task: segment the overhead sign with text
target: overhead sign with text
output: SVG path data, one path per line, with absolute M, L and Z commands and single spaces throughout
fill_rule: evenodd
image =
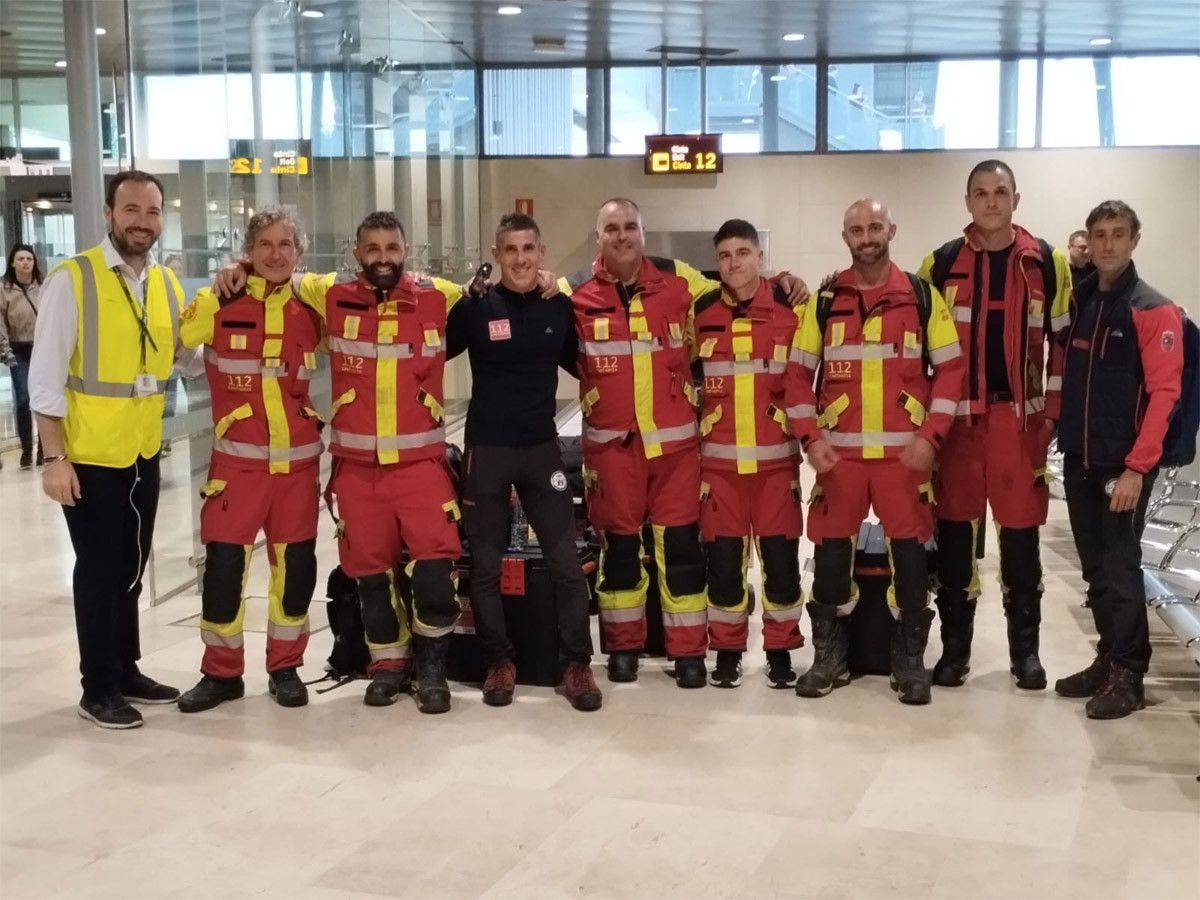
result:
M 714 174 L 723 172 L 723 155 L 720 148 L 720 135 L 712 134 L 691 135 L 664 135 L 646 136 L 645 174 Z
M 274 141 L 230 140 L 230 174 L 241 175 L 273 174 L 278 175 L 310 175 L 310 141 Z

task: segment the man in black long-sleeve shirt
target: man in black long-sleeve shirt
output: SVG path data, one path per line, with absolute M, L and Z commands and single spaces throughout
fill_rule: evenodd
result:
M 483 689 L 484 702 L 497 706 L 510 704 L 515 686 L 514 652 L 506 634 L 500 590 L 502 560 L 509 538 L 508 518 L 511 492 L 514 487 L 544 556 L 554 586 L 566 696 L 577 710 L 599 709 L 603 699 L 589 667 L 592 653 L 587 587 L 576 551 L 573 501 L 563 467 L 554 418 L 558 367 L 574 373 L 578 350 L 570 299 L 562 293 L 545 300 L 538 291 L 537 277 L 545 252 L 535 220 L 515 212 L 501 218 L 492 252 L 503 274 L 482 298 L 457 303 L 447 318 L 447 351 L 450 358 L 468 350 L 473 383 L 465 434 L 464 524 L 471 551 L 471 600 L 477 629 L 489 666 Z

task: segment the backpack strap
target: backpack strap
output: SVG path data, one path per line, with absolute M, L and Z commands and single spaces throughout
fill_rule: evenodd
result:
M 928 340 L 928 328 L 932 312 L 932 296 L 928 284 L 916 275 L 909 272 L 905 272 L 917 300 L 918 309 L 926 344 Z
M 931 281 L 938 291 L 944 294 L 945 285 L 953 265 L 959 254 L 965 242 L 965 238 L 959 237 L 943 245 L 933 252 L 933 265 L 931 269 Z
M 1045 305 L 1047 320 L 1050 315 L 1050 309 L 1057 294 L 1057 272 L 1054 257 L 1054 248 L 1044 239 L 1038 237 L 1037 241 L 1042 257 L 1042 264 L 1041 269 L 1043 281 L 1043 292 L 1045 299 Z

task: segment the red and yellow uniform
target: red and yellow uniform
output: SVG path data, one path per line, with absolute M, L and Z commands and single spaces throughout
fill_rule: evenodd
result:
M 392 290 L 385 293 L 362 278 L 336 283 L 333 276 L 304 275 L 299 296 L 325 319 L 328 335 L 333 401 L 330 422 L 330 449 L 335 459 L 331 488 L 338 501 L 340 563 L 346 574 L 357 579 L 371 661 L 369 671 L 408 668 L 412 651 L 407 619 L 393 583 L 393 569 L 405 547 L 409 553 L 414 607 L 413 630 L 419 637 L 438 638 L 450 634 L 459 612 L 454 585 L 454 564 L 461 552 L 456 523 L 460 514 L 445 464 L 443 409 L 443 373 L 446 355 L 445 327 L 447 311 L 461 296 L 458 286 L 436 279 L 415 279 L 406 273 Z
M 322 330 L 318 318 L 295 298 L 290 283 L 268 292 L 263 278 L 251 276 L 243 294 L 222 306 L 213 292 L 203 288 L 181 315 L 180 340 L 187 347 L 203 346 L 214 424 L 214 444 L 208 479 L 202 489 L 201 538 L 206 546 L 201 629 L 205 650 L 201 670 L 220 679 L 241 676 L 244 670 L 243 624 L 245 580 L 258 531 L 265 531 L 271 573 L 268 588 L 267 670 L 301 666 L 309 632 L 308 609 L 316 581 L 315 541 L 317 532 L 319 459 L 322 449 L 318 418 L 308 392 Z
M 748 638 L 748 598 L 746 572 L 751 538 L 762 566 L 763 641 L 765 650 L 791 650 L 803 644 L 798 625 L 802 610 L 799 582 L 799 540 L 802 530 L 798 474 L 800 448 L 785 415 L 785 371 L 799 318 L 781 289 L 761 278 L 755 295 L 742 303 L 720 289 L 709 292 L 696 303 L 690 332 L 703 374 L 701 434 L 701 527 L 707 557 L 709 645 L 717 650 L 745 651 Z
M 598 593 L 601 622 L 609 651 L 638 650 L 644 645 L 646 629 L 645 606 L 648 578 L 641 564 L 641 529 L 648 517 L 652 527 L 668 654 L 671 658 L 702 657 L 706 649 L 706 607 L 704 562 L 700 539 L 698 428 L 696 418 L 697 397 L 691 381 L 686 329 L 694 301 L 718 285 L 677 260 L 644 257 L 633 286 L 612 278 L 598 257 L 588 270 L 560 281 L 560 289 L 571 296 L 581 349 L 578 367 L 584 422 L 582 433 L 589 515 L 603 542 Z
M 880 287 L 860 291 L 848 269 L 808 302 L 793 346 L 787 414 L 794 432 L 805 445 L 820 438 L 836 448 L 841 460 L 829 471 L 818 476 L 809 511 L 809 534 L 815 544 L 814 602 L 838 605 L 840 614 L 849 614 L 853 599 L 852 572 L 854 540 L 869 509 L 873 508 L 886 533 L 896 578 L 888 599 L 894 609 L 923 610 L 927 604 L 924 544 L 932 534 L 930 473 L 914 472 L 900 463 L 900 452 L 918 436 L 938 447 L 951 425 L 961 389 L 964 362 L 950 315 L 938 291 L 916 284 L 929 293 L 926 322 L 913 279 L 893 264 L 887 281 Z M 811 387 L 817 376 L 818 393 Z

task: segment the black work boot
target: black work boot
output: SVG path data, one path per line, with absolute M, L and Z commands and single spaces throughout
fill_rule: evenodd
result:
M 844 686 L 851 681 L 847 663 L 850 636 L 848 616 L 837 616 L 838 606 L 825 603 L 809 602 L 807 606 L 811 622 L 814 657 L 812 665 L 798 680 L 795 688 L 797 695 L 810 698 L 819 698 L 827 695 L 836 687 Z
M 1057 680 L 1055 686 L 1055 692 L 1061 696 L 1071 698 L 1079 698 L 1090 697 L 1096 694 L 1104 684 L 1107 678 L 1109 663 L 1107 654 L 1098 654 L 1089 666 L 1082 670 L 1073 674 Z
M 766 670 L 766 676 L 769 687 L 773 689 L 790 689 L 796 684 L 797 676 L 792 664 L 789 650 L 766 650 L 767 665 Z
M 1004 606 L 1007 625 L 1010 660 L 1010 673 L 1015 676 L 1017 688 L 1029 690 L 1044 690 L 1047 685 L 1047 676 L 1039 658 L 1039 638 L 1041 615 L 1040 611 L 1041 591 L 1033 592 L 1009 593 Z
M 921 610 L 906 610 L 901 612 L 901 619 L 894 624 L 891 645 L 892 668 L 891 687 L 898 692 L 900 702 L 911 705 L 920 705 L 929 703 L 931 699 L 931 683 L 930 674 L 924 664 L 924 654 L 933 617 L 935 612 L 929 608 Z
M 1110 660 L 1106 678 L 1099 690 L 1086 704 L 1087 717 L 1093 719 L 1119 719 L 1145 707 L 1143 676 L 1114 661 Z
M 393 704 L 401 695 L 409 692 L 411 685 L 411 677 L 408 668 L 401 669 L 384 669 L 375 673 L 364 694 L 364 705 L 379 707 Z
M 942 644 L 942 655 L 933 667 L 932 684 L 944 687 L 962 686 L 970 669 L 970 655 L 973 638 L 974 619 L 977 605 L 975 601 L 941 597 L 936 598 Z
M 706 686 L 708 679 L 708 674 L 705 666 L 704 657 L 700 656 L 688 656 L 675 659 L 675 677 L 678 688 L 700 688 Z
M 269 693 L 275 700 L 277 704 L 283 707 L 298 707 L 305 706 L 308 702 L 308 689 L 298 675 L 295 667 L 286 667 L 268 673 L 268 685 Z
M 446 676 L 446 656 L 449 644 L 449 635 L 434 638 L 415 635 L 413 640 L 416 663 L 416 688 L 418 707 L 422 713 L 435 714 L 449 711 L 451 698 Z
M 618 683 L 635 682 L 638 676 L 639 652 L 625 650 L 621 651 L 614 651 L 609 654 L 607 665 L 607 676 L 609 681 Z
M 178 698 L 177 705 L 181 712 L 188 713 L 199 712 L 214 708 L 221 703 L 242 698 L 245 692 L 244 682 L 241 677 L 225 678 L 204 674 L 197 684 Z

